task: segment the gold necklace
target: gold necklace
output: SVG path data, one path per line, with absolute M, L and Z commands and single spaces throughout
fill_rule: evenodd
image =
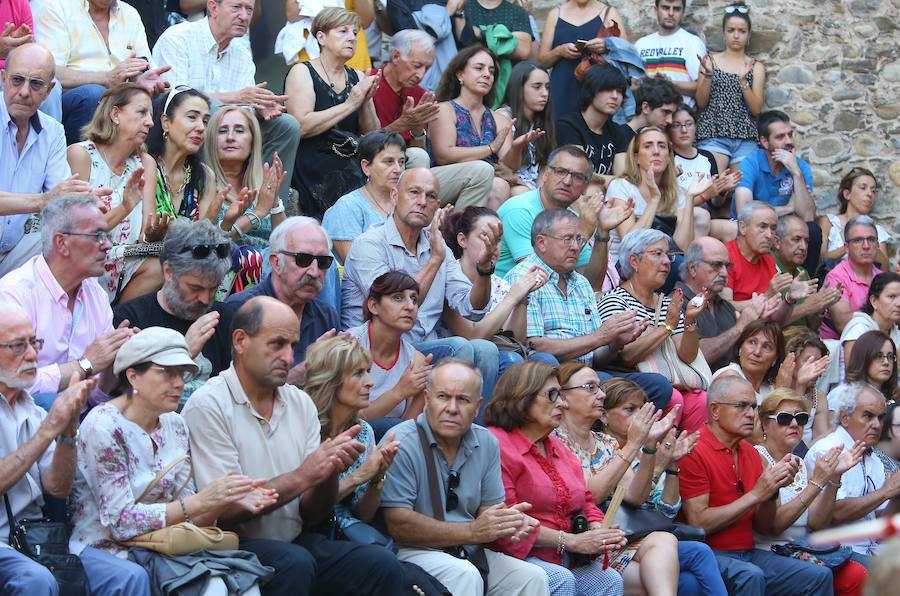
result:
M 366 196 L 370 203 L 374 203 L 374 206 L 387 217 L 390 215 L 390 211 L 386 209 L 369 189 L 367 184 L 361 189 Z

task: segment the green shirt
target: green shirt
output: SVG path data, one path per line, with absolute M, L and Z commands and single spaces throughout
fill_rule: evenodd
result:
M 812 278 L 803 266 L 797 266 L 795 270 L 792 273 L 793 278 L 802 281 L 808 281 Z M 775 261 L 777 273 L 790 272 L 783 265 L 777 252 L 772 251 L 772 255 Z M 808 317 L 803 317 L 787 326 L 808 326 Z M 786 297 L 789 291 L 789 287 L 781 292 L 782 298 Z M 797 300 L 796 305 L 802 304 L 805 300 Z

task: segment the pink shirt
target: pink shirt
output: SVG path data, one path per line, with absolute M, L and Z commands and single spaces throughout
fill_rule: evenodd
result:
M 555 530 L 571 531 L 573 514 L 583 513 L 589 522 L 602 522 L 603 514 L 594 502 L 593 495 L 586 487 L 581 464 L 576 455 L 566 448 L 560 440 L 552 435 L 545 438 L 543 443 L 548 457 L 542 456 L 535 445 L 518 429 L 509 432 L 497 427 L 488 428 L 497 437 L 500 447 L 502 479 L 508 505 L 524 502 L 532 503 L 532 509 L 527 513 L 538 520 L 542 526 Z M 520 559 L 533 555 L 547 562 L 562 565 L 562 558 L 554 548 L 533 548 L 538 535 L 536 531 L 526 539 L 516 544 L 504 539 L 494 543 L 495 549 Z
M 28 391 L 33 395 L 44 392 L 57 393 L 60 380 L 59 365 L 82 358 L 86 347 L 98 337 L 113 330 L 111 308 L 106 294 L 93 277 L 83 281 L 78 291 L 73 311 L 68 310 L 68 296 L 55 278 L 43 256 L 39 255 L 30 259 L 22 266 L 0 279 L 0 303 L 19 305 L 31 318 L 36 337 L 45 340 L 44 345 L 38 356 L 38 375 L 35 383 Z
M 1 32 L 7 23 L 13 23 L 13 30 L 17 29 L 20 25 L 25 24 L 34 32 L 33 18 L 29 0 L 3 0 L 0 4 L 0 30 Z M 0 57 L 0 69 L 5 68 L 6 57 Z
M 832 269 L 825 278 L 824 287 L 837 287 L 840 283 L 843 288 L 841 300 L 849 304 L 851 312 L 859 311 L 866 303 L 870 284 L 858 277 L 851 267 L 849 260 L 845 259 Z M 839 339 L 840 334 L 837 333 L 827 312 L 825 318 L 820 328 L 820 338 L 825 339 Z M 872 278 L 882 271 L 873 265 L 872 270 Z

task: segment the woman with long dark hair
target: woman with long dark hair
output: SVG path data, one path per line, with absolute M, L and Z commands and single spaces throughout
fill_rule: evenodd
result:
M 900 391 L 897 384 L 897 356 L 896 345 L 892 339 L 881 331 L 869 331 L 860 336 L 856 341 L 849 359 L 846 363 L 845 383 L 859 382 L 866 383 L 878 389 L 887 400 L 893 400 L 900 397 Z
M 840 338 L 845 363 L 849 362 L 855 342 L 867 331 L 878 330 L 891 338 L 895 345 L 900 345 L 900 280 L 900 274 L 893 272 L 883 272 L 875 276 L 870 284 L 866 301 L 859 311 L 855 312 L 845 327 Z

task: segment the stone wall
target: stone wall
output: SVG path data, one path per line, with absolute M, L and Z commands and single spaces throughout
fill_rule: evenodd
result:
M 795 125 L 795 140 L 800 156 L 812 164 L 815 184 L 815 196 L 820 212 L 836 211 L 838 181 L 852 166 L 863 166 L 875 171 L 880 186 L 873 215 L 894 234 L 894 246 L 900 246 L 900 27 L 900 0 L 749 0 L 753 25 L 750 52 L 767 66 L 766 105 L 789 113 Z M 712 52 L 722 50 L 721 18 L 726 1 L 688 0 L 687 16 L 681 25 L 704 39 Z M 622 12 L 630 36 L 635 39 L 657 29 L 652 0 L 634 2 L 607 0 Z M 560 1 L 534 0 L 539 24 L 548 10 Z

